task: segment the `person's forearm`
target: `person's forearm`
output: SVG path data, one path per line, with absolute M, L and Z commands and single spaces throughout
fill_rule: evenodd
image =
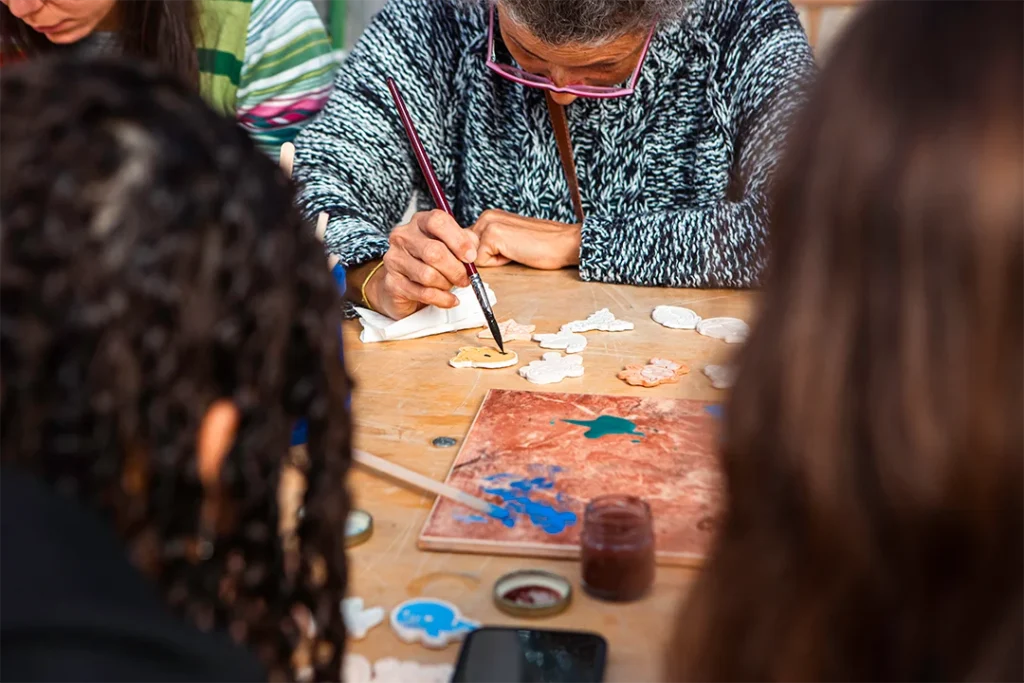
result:
M 579 272 L 583 280 L 651 286 L 686 287 L 750 287 L 758 285 L 766 260 L 767 219 L 758 201 L 752 200 L 740 203 L 722 202 L 715 207 L 617 217 L 588 216 L 582 227 Z

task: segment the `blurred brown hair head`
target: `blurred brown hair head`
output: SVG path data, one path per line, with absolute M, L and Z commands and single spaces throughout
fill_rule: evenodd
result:
M 669 668 L 672 678 L 703 680 L 875 680 L 1022 679 L 1024 540 L 1024 364 L 1024 112 L 1022 31 L 1024 6 L 1015 2 L 871 2 L 837 45 L 793 137 L 777 183 L 772 221 L 772 268 L 760 318 L 741 357 L 741 370 L 727 413 L 723 451 L 728 503 L 719 536 L 682 615 Z

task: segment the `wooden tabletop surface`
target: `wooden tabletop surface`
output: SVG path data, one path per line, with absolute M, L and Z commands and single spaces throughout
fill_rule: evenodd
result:
M 583 353 L 586 375 L 553 385 L 535 386 L 519 376 L 515 367 L 493 370 L 453 369 L 446 363 L 460 346 L 485 344 L 476 338 L 477 329 L 400 342 L 361 344 L 358 321 L 344 323 L 345 362 L 356 384 L 353 405 L 356 446 L 442 481 L 488 388 L 611 394 L 656 395 L 708 400 L 724 398 L 700 371 L 705 364 L 725 361 L 737 347 L 692 332 L 662 328 L 650 319 L 651 310 L 658 304 L 685 305 L 704 317 L 733 316 L 751 321 L 753 298 L 750 293 L 724 290 L 675 290 L 580 282 L 575 271 L 542 272 L 511 266 L 480 271 L 497 295 L 495 316 L 537 325 L 537 332 L 554 332 L 560 325 L 605 308 L 637 325 L 634 331 L 615 333 L 588 332 L 589 345 Z M 625 605 L 599 602 L 580 591 L 577 562 L 425 552 L 417 549 L 416 540 L 432 502 L 431 498 L 354 467 L 349 483 L 355 505 L 372 513 L 376 529 L 370 541 L 349 551 L 350 574 L 349 595 L 364 598 L 367 607 L 381 606 L 388 610 L 414 596 L 438 597 L 453 602 L 467 616 L 488 625 L 512 625 L 589 630 L 601 633 L 610 643 L 606 681 L 661 681 L 661 665 L 680 601 L 695 574 L 691 569 L 659 567 L 652 594 L 640 602 Z M 517 620 L 498 611 L 490 601 L 494 580 L 508 571 L 531 567 L 547 569 L 566 576 L 573 582 L 574 600 L 569 609 L 558 617 L 536 620 Z M 456 662 L 458 643 L 439 651 L 401 642 L 385 622 L 360 641 L 350 642 L 348 651 L 375 661 L 388 656 L 429 663 Z M 644 362 L 656 355 L 688 363 L 692 371 L 678 382 L 650 389 L 629 386 L 615 377 L 625 364 Z M 511 342 L 523 365 L 545 352 L 535 342 Z M 459 444 L 446 450 L 433 447 L 430 442 L 440 436 L 454 437 Z

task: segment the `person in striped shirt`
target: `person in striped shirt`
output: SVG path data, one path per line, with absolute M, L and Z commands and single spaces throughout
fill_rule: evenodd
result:
M 276 156 L 282 143 L 292 140 L 303 126 L 322 109 L 330 92 L 336 63 L 322 23 L 310 0 L 165 0 L 150 2 L 105 0 L 0 0 L 0 65 L 50 52 L 75 50 L 84 55 L 112 53 L 156 62 L 194 86 L 217 111 L 236 118 L 266 153 Z

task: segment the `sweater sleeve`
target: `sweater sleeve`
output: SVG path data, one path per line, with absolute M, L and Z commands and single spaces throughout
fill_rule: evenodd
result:
M 236 107 L 238 121 L 264 151 L 276 158 L 282 143 L 291 140 L 323 107 L 329 94 L 336 63 L 322 22 L 311 0 L 253 0 L 248 31 L 245 56 L 240 78 Z
M 787 123 L 802 99 L 802 92 L 814 69 L 813 58 L 795 9 L 785 0 L 729 0 L 740 14 L 731 18 L 721 55 L 704 33 L 705 49 L 711 51 L 717 65 L 712 67 L 712 88 L 720 88 L 727 106 L 714 113 L 731 137 L 734 152 L 729 192 L 717 204 L 674 211 L 623 216 L 588 216 L 583 223 L 579 274 L 584 280 L 672 287 L 748 287 L 757 285 L 767 259 L 766 248 L 769 180 L 776 164 Z
M 337 74 L 333 91 L 321 118 L 304 130 L 296 141 L 295 176 L 302 186 L 300 201 L 310 219 L 323 210 L 330 215 L 325 240 L 328 252 L 339 256 L 347 269 L 381 257 L 388 248 L 388 234 L 406 210 L 420 173 L 385 82 L 386 76 L 394 77 L 445 191 L 451 193 L 455 153 L 449 120 L 450 96 L 459 32 L 451 3 L 419 0 L 390 0 L 371 22 Z

